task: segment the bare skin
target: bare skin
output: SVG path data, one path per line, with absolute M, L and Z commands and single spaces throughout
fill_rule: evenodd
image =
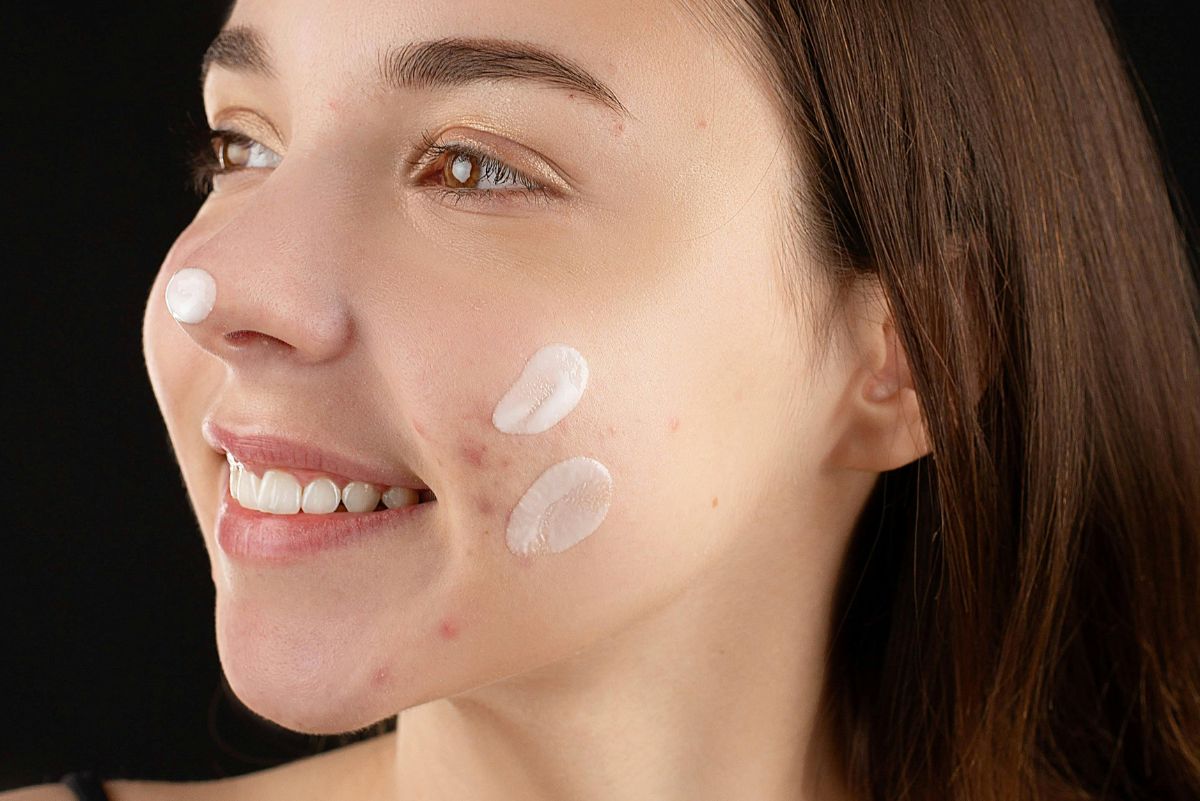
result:
M 760 88 L 722 43 L 678 5 L 611 1 L 475 0 L 466 4 L 241 0 L 230 26 L 251 26 L 262 36 L 272 75 L 213 67 L 203 89 L 209 124 L 245 133 L 283 160 L 223 176 L 194 220 L 173 243 L 149 294 L 143 330 L 147 366 L 211 560 L 222 668 L 239 698 L 258 713 L 298 731 L 351 731 L 399 713 L 397 734 L 239 779 L 170 788 L 202 798 L 396 800 L 833 799 L 845 797 L 835 751 L 816 714 L 830 634 L 832 590 L 854 522 L 879 475 L 929 451 L 902 353 L 877 293 L 864 289 L 842 310 L 836 349 L 818 368 L 815 342 L 785 304 L 781 272 L 811 275 L 816 263 L 778 265 L 783 130 Z M 200 435 L 206 418 L 252 422 L 266 431 L 309 433 L 317 444 L 408 467 L 438 493 L 426 527 L 264 571 L 226 558 L 214 539 L 226 461 Z M 585 98 L 579 91 L 510 80 L 394 91 L 374 87 L 377 53 L 392 45 L 444 36 L 505 36 L 563 54 L 607 84 L 627 114 Z M 597 531 L 564 552 L 521 561 L 504 544 L 506 517 L 533 479 L 550 463 L 587 453 L 607 465 L 615 479 L 612 505 Z M 592 376 L 579 406 L 549 432 L 514 438 L 491 426 L 491 410 L 535 349 L 567 342 L 587 357 Z M 427 132 L 438 142 L 477 142 L 500 162 L 554 189 L 546 204 L 447 197 L 436 193 L 442 170 L 416 173 L 406 161 Z M 162 294 L 170 276 L 199 265 L 215 276 L 219 301 L 207 320 L 183 326 L 169 315 Z M 158 783 L 110 782 L 115 799 L 151 797 Z

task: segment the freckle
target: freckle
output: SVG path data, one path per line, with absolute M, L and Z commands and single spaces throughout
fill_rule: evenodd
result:
M 711 504 L 712 508 L 716 508 L 718 505 L 718 498 L 719 497 L 715 496 L 712 499 Z
M 442 620 L 440 627 L 440 633 L 443 638 L 450 639 L 456 638 L 459 632 L 459 626 L 452 620 L 447 618 Z
M 679 426 L 679 421 L 678 417 L 672 416 L 668 423 L 668 427 L 669 431 L 674 432 L 678 430 Z
M 507 468 L 512 466 L 512 458 L 504 458 L 501 463 L 502 467 Z

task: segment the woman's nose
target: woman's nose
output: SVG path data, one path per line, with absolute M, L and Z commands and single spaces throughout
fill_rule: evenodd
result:
M 350 345 L 352 321 L 342 288 L 348 281 L 339 273 L 335 255 L 339 248 L 322 236 L 321 225 L 306 231 L 300 223 L 285 223 L 283 210 L 266 211 L 260 205 L 244 210 L 201 243 L 181 254 L 158 302 L 165 303 L 178 324 L 199 347 L 232 366 L 286 356 L 291 362 L 318 363 L 336 359 Z

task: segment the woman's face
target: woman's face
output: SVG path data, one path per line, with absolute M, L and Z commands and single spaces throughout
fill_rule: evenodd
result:
M 673 4 L 537 0 L 438 4 L 241 0 L 228 23 L 258 31 L 269 71 L 213 65 L 203 91 L 209 125 L 250 136 L 262 148 L 230 151 L 233 164 L 166 256 L 148 298 L 143 335 L 148 369 L 212 563 L 220 657 L 231 686 L 251 709 L 294 729 L 329 732 L 362 726 L 407 707 L 547 665 L 643 619 L 682 593 L 752 564 L 767 570 L 778 550 L 832 552 L 834 545 L 804 538 L 828 498 L 817 485 L 836 391 L 804 367 L 816 344 L 804 340 L 784 301 L 775 254 L 784 151 L 778 121 L 737 60 Z M 227 554 L 217 540 L 219 512 L 230 503 L 227 456 L 205 439 L 206 425 L 247 437 L 278 437 L 417 478 L 437 495 L 430 506 L 334 549 L 276 561 Z M 488 59 L 462 55 L 418 85 L 384 87 L 379 75 L 387 49 L 446 37 L 512 39 L 560 54 L 607 85 L 625 112 L 601 102 L 528 58 L 514 62 L 542 79 L 470 80 L 458 74 L 495 67 Z M 492 415 L 535 353 L 555 343 L 571 347 L 587 365 L 586 386 L 545 431 L 517 434 L 498 428 Z M 184 266 L 204 268 L 216 282 L 217 302 L 205 320 L 187 325 L 172 318 L 164 298 L 168 280 Z M 543 546 L 520 553 L 509 542 L 510 517 L 542 473 L 577 456 L 593 468 L 585 485 L 557 484 L 523 503 Z M 423 137 L 440 146 L 466 142 L 533 183 L 492 172 L 474 184 L 475 159 L 428 155 Z M 306 482 L 321 474 L 281 455 L 275 465 Z M 243 458 L 258 473 L 273 465 Z

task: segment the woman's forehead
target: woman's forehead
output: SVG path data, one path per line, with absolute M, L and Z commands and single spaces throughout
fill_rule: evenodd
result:
M 764 101 L 720 38 L 698 25 L 681 0 L 651 3 L 617 0 L 477 0 L 448 3 L 397 3 L 386 0 L 239 0 L 205 59 L 205 72 L 231 71 L 326 92 L 390 92 L 416 86 L 464 85 L 481 79 L 520 93 L 547 89 L 581 101 L 612 124 L 635 129 L 654 120 L 676 126 L 686 117 L 705 129 L 722 106 L 759 105 Z M 735 120 L 756 108 L 732 108 Z

